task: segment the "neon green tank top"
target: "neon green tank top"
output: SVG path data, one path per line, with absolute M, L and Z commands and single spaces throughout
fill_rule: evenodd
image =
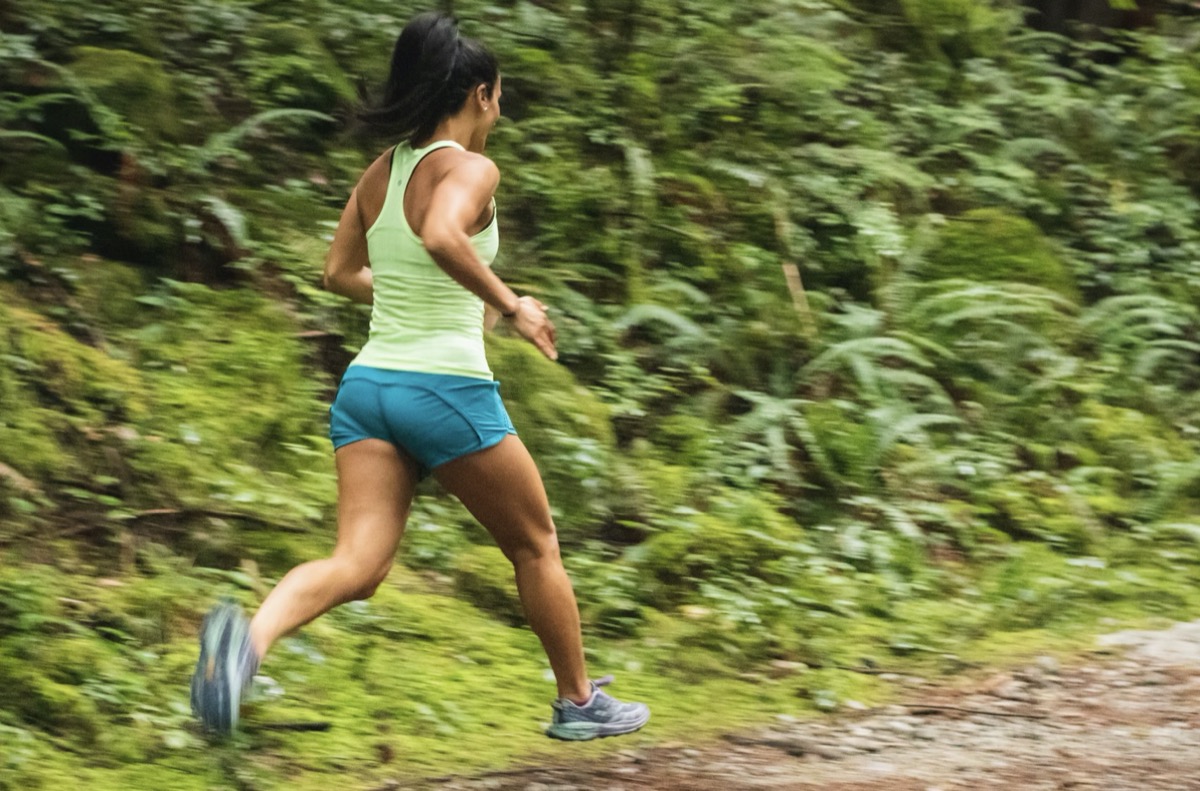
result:
M 365 233 L 373 281 L 373 303 L 369 338 L 351 365 L 492 379 L 492 373 L 485 357 L 483 335 L 484 303 L 438 267 L 406 220 L 402 201 L 412 172 L 426 154 L 443 147 L 463 148 L 457 142 L 444 140 L 416 149 L 403 142 L 394 149 L 389 183 L 378 219 Z M 499 239 L 494 201 L 492 222 L 470 240 L 484 264 L 491 266 L 498 251 Z

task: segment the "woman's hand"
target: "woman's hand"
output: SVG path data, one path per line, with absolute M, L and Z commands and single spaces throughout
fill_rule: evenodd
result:
M 516 332 L 535 346 L 550 360 L 557 360 L 556 341 L 556 330 L 553 323 L 546 314 L 547 306 L 531 296 L 523 296 L 519 298 L 515 312 L 505 317 L 510 323 Z

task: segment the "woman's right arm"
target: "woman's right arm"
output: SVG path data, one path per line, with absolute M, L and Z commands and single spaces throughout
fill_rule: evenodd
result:
M 326 259 L 322 281 L 324 287 L 328 290 L 364 304 L 373 304 L 373 276 L 370 267 L 364 228 L 358 206 L 357 186 L 346 205 L 340 219 Z
M 499 171 L 493 162 L 482 156 L 472 156 L 464 159 L 449 170 L 434 190 L 419 235 L 426 249 L 437 264 L 461 285 L 507 318 L 517 332 L 531 342 L 550 359 L 557 359 L 555 328 L 547 316 L 545 305 L 531 297 L 519 297 L 487 266 L 480 260 L 470 240 L 469 228 L 489 207 L 499 180 Z

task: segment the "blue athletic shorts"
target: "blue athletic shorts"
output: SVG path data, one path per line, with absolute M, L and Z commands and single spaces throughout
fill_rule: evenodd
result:
M 422 478 L 439 465 L 498 443 L 508 434 L 516 432 L 499 395 L 499 382 L 471 377 L 392 370 L 353 365 L 346 370 L 330 410 L 330 437 L 335 450 L 349 443 L 370 438 L 386 440 L 407 452 L 419 465 Z

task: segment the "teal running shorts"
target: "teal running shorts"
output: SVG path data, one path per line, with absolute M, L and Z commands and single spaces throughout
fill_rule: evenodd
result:
M 440 465 L 498 443 L 508 434 L 516 432 L 499 395 L 499 382 L 471 377 L 383 369 L 353 364 L 347 369 L 330 410 L 330 437 L 335 450 L 350 443 L 369 438 L 385 440 L 405 451 L 418 463 L 422 479 Z

